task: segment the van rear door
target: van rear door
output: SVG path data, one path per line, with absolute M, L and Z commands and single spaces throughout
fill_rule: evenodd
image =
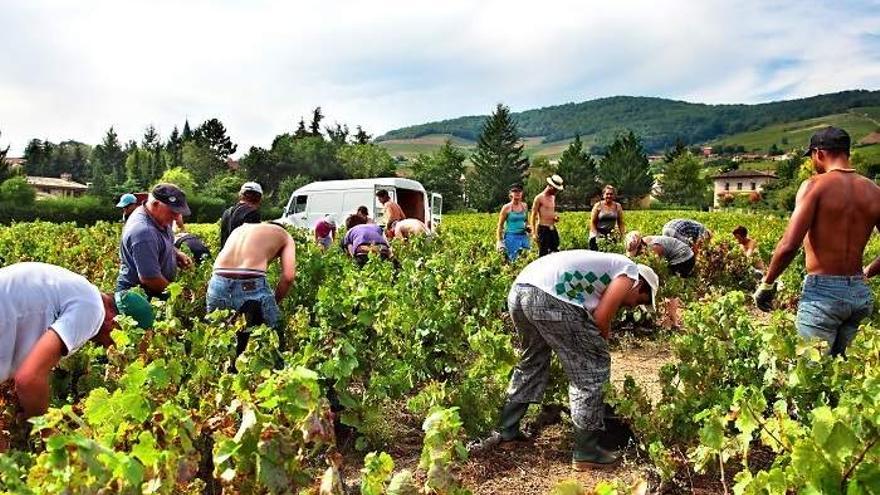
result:
M 441 194 L 436 193 L 431 193 L 431 203 L 430 228 L 435 231 L 441 222 L 442 214 L 443 199 Z
M 375 184 L 374 189 L 373 201 L 374 207 L 373 209 L 374 213 L 374 221 L 378 224 L 384 225 L 384 220 L 385 214 L 383 205 L 380 203 L 376 194 L 380 190 L 386 190 L 389 194 L 391 201 L 397 202 L 397 194 L 396 187 L 392 185 L 387 185 Z

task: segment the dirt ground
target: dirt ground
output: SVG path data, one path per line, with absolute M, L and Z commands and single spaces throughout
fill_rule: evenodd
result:
M 548 493 L 560 482 L 572 479 L 579 481 L 584 488 L 591 489 L 600 481 L 621 481 L 632 484 L 647 478 L 647 464 L 637 457 L 635 450 L 623 451 L 623 462 L 611 470 L 576 473 L 571 468 L 571 449 L 570 426 L 567 421 L 545 427 L 534 441 L 514 449 L 497 449 L 474 454 L 456 472 L 461 483 L 476 495 L 519 495 Z M 673 358 L 664 342 L 635 340 L 622 343 L 612 352 L 611 383 L 620 384 L 626 375 L 632 375 L 654 400 L 660 395 L 658 373 L 661 367 Z M 396 470 L 407 468 L 415 471 L 421 447 L 421 431 L 413 430 L 411 435 L 405 434 L 389 453 L 394 458 Z M 346 456 L 344 473 L 349 489 L 356 493 L 358 472 L 362 464 L 362 454 Z

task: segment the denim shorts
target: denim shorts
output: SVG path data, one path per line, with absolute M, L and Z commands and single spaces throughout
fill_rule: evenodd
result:
M 265 277 L 259 277 L 244 279 L 229 278 L 214 273 L 209 282 L 206 296 L 207 308 L 208 312 L 220 309 L 225 309 L 235 311 L 240 311 L 246 301 L 256 301 L 260 303 L 264 324 L 277 329 L 281 321 L 281 315 L 273 293 L 270 289 Z
M 798 308 L 797 319 L 798 333 L 805 339 L 819 338 L 828 342 L 830 355 L 843 354 L 846 348 L 855 336 L 861 321 L 873 312 L 873 295 L 863 276 L 808 275 L 804 280 L 802 293 Z
M 529 235 L 525 233 L 510 233 L 508 232 L 504 234 L 504 242 L 505 250 L 508 260 L 512 262 L 516 260 L 521 250 L 530 250 L 530 244 Z

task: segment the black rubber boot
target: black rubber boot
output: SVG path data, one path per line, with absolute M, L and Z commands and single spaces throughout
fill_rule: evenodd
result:
M 610 468 L 616 465 L 619 461 L 619 456 L 604 449 L 598 445 L 600 431 L 591 431 L 575 428 L 574 433 L 574 443 L 572 464 L 575 471 L 586 471 L 590 469 L 597 469 Z
M 527 412 L 529 405 L 528 403 L 507 402 L 502 409 L 499 430 L 502 442 L 527 440 L 528 438 L 520 429 L 520 422 Z

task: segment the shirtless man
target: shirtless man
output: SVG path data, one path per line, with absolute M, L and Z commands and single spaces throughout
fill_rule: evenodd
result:
M 397 222 L 394 229 L 394 238 L 405 240 L 413 236 L 422 235 L 427 235 L 428 231 L 427 226 L 419 220 L 414 218 L 409 218 Z
M 559 251 L 559 236 L 556 227 L 559 217 L 555 210 L 555 197 L 558 191 L 564 190 L 563 179 L 558 175 L 553 175 L 545 180 L 549 183 L 542 192 L 535 197 L 532 208 L 529 221 L 535 240 L 539 247 L 539 257 L 550 253 Z
M 747 258 L 751 259 L 755 268 L 760 271 L 764 271 L 765 267 L 757 248 L 757 242 L 755 239 L 748 237 L 748 229 L 744 226 L 738 226 L 733 230 L 732 234 L 738 243 L 742 248 Z M 763 273 L 761 273 L 761 277 L 763 277 Z
M 405 219 L 406 217 L 401 207 L 396 202 L 392 201 L 387 190 L 382 189 L 382 190 L 377 191 L 376 195 L 379 201 L 383 206 L 384 210 L 383 219 L 387 237 L 393 237 L 395 224 L 399 221 Z
M 209 282 L 206 298 L 208 312 L 220 309 L 242 311 L 247 303 L 259 305 L 263 323 L 277 330 L 282 348 L 284 343 L 278 304 L 287 294 L 296 274 L 295 242 L 282 225 L 271 223 L 244 224 L 233 230 L 215 262 L 212 277 Z M 281 274 L 273 295 L 268 285 L 266 278 L 266 271 L 270 262 L 276 258 L 280 260 Z M 238 352 L 242 352 L 247 342 L 247 335 L 239 335 Z
M 769 311 L 776 291 L 776 280 L 795 257 L 802 243 L 805 248 L 807 272 L 797 314 L 798 333 L 804 338 L 821 338 L 829 343 L 831 356 L 843 354 L 857 331 L 860 321 L 872 312 L 873 296 L 864 280 L 878 261 L 863 269 L 862 264 L 865 247 L 874 229 L 880 230 L 880 187 L 855 172 L 849 165 L 850 136 L 841 129 L 829 127 L 814 133 L 805 156 L 810 156 L 817 174 L 802 184 L 797 194 L 795 208 L 785 232 L 776 247 L 767 273 L 754 296 L 755 304 L 764 311 Z

